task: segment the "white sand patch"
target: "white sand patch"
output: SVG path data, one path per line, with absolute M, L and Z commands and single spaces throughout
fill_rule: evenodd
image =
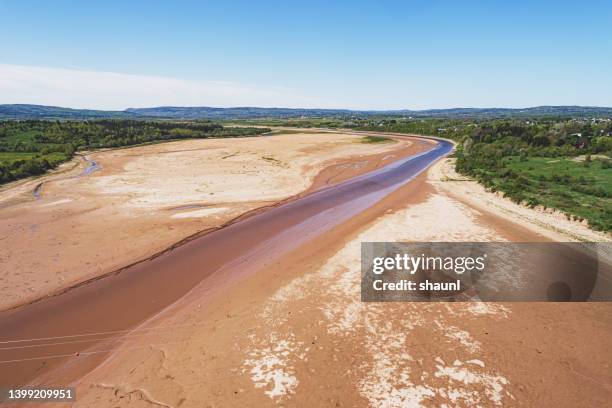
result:
M 294 389 L 297 384 L 297 379 L 292 375 L 285 371 L 282 367 L 283 362 L 276 357 L 272 356 L 265 356 L 258 360 L 253 360 L 253 367 L 251 371 L 252 378 L 257 388 L 263 387 L 267 387 L 265 394 L 272 398 L 283 396 Z
M 223 213 L 229 209 L 222 207 L 218 207 L 216 208 L 207 208 L 174 214 L 170 217 L 176 219 L 191 218 L 195 218 L 206 217 L 211 215 Z
M 295 375 L 295 370 L 291 363 L 291 359 L 297 357 L 304 358 L 303 352 L 297 353 L 302 347 L 303 343 L 295 341 L 293 333 L 286 336 L 280 339 L 273 333 L 264 343 L 261 347 L 256 347 L 249 352 L 250 358 L 245 360 L 244 364 L 251 369 L 249 371 L 252 380 L 256 388 L 265 388 L 264 393 L 272 399 L 283 397 L 294 393 L 299 382 Z
M 186 202 L 209 202 L 218 205 L 222 203 L 278 201 L 306 190 L 319 172 L 329 161 L 352 156 L 381 153 L 398 148 L 395 142 L 385 146 L 369 146 L 359 142 L 360 136 L 330 133 L 309 133 L 249 138 L 214 140 L 195 140 L 144 147 L 136 147 L 124 152 L 114 152 L 118 155 L 130 155 L 119 174 L 98 175 L 91 182 L 97 192 L 122 198 L 122 204 L 129 208 L 163 208 Z M 101 162 L 105 153 L 99 153 Z
M 474 359 L 466 361 L 466 363 L 473 364 L 477 365 L 483 368 L 485 367 L 485 363 L 480 360 L 476 359 Z
M 412 240 L 450 242 L 458 242 L 467 241 L 476 242 L 503 241 L 502 237 L 497 234 L 492 230 L 476 223 L 477 213 L 457 201 L 442 195 L 434 195 L 424 203 L 412 206 L 406 210 L 396 214 L 399 223 L 394 230 L 410 228 L 410 232 L 402 233 Z M 440 222 L 442 216 L 450 222 Z
M 369 400 L 371 407 L 379 408 L 400 407 L 404 408 L 420 407 L 424 407 L 423 403 L 428 399 L 436 395 L 435 391 L 429 387 L 420 385 L 407 385 L 406 387 L 399 389 L 393 388 L 389 390 L 381 388 L 379 383 L 379 386 L 367 391 L 371 396 Z
M 443 328 L 446 337 L 454 340 L 458 342 L 462 345 L 469 351 L 473 353 L 477 352 L 480 349 L 481 343 L 477 341 L 472 338 L 469 332 L 465 331 L 453 326 L 447 326 Z
M 497 315 L 495 314 L 503 315 L 505 318 L 511 311 L 506 307 L 500 304 L 480 302 L 469 302 L 467 308 L 469 312 L 475 315 Z
M 288 314 L 283 312 L 287 302 L 294 302 L 303 299 L 312 288 L 311 281 L 316 277 L 313 275 L 305 275 L 305 276 L 292 280 L 291 282 L 277 290 L 268 300 L 264 306 L 261 316 L 269 327 L 278 327 L 286 322 L 288 318 Z
M 68 203 L 74 201 L 71 199 L 61 199 L 52 202 L 46 203 L 41 205 L 41 207 L 45 207 L 58 205 Z
M 356 301 L 347 305 L 346 307 L 334 316 L 330 314 L 329 320 L 334 323 L 329 325 L 328 330 L 331 333 L 341 334 L 350 332 L 351 329 L 358 325 L 362 315 L 366 308 L 364 303 Z
M 275 302 L 281 303 L 286 302 L 291 300 L 295 300 L 302 299 L 306 295 L 305 291 L 309 290 L 309 284 L 312 279 L 312 275 L 306 275 L 306 276 L 294 279 L 288 284 L 282 287 L 278 290 L 275 293 L 270 299 L 270 301 Z
M 366 315 L 366 327 L 368 332 L 365 338 L 366 348 L 369 352 L 370 363 L 365 362 L 365 374 L 358 384 L 360 394 L 369 400 L 370 406 L 378 408 L 395 407 L 419 407 L 427 399 L 436 395 L 431 387 L 423 385 L 415 385 L 411 379 L 413 358 L 407 351 L 407 330 L 401 331 L 381 321 L 381 315 L 384 311 L 377 305 L 372 305 Z
M 393 241 L 445 241 L 502 240 L 493 231 L 476 223 L 476 214 L 468 208 L 450 198 L 434 195 L 425 202 L 383 217 L 352 241 L 348 243 L 318 270 L 295 279 L 280 289 L 265 304 L 262 317 L 271 335 L 252 339 L 253 347 L 245 364 L 252 368 L 252 380 L 256 387 L 268 387 L 267 395 L 273 398 L 288 397 L 299 383 L 298 379 L 283 382 L 274 378 L 286 378 L 280 373 L 289 373 L 289 377 L 296 376 L 285 367 L 291 367 L 290 361 L 307 358 L 308 354 L 317 352 L 317 348 L 294 347 L 286 350 L 289 354 L 280 358 L 271 352 L 277 339 L 291 329 L 291 322 L 286 316 L 305 302 L 317 308 L 321 313 L 328 335 L 341 341 L 346 338 L 363 339 L 365 352 L 360 361 L 357 391 L 374 407 L 411 407 L 428 406 L 433 397 L 441 398 L 454 407 L 459 400 L 483 405 L 497 404 L 504 395 L 499 387 L 505 385 L 505 378 L 485 371 L 485 362 L 472 356 L 483 347 L 466 329 L 457 326 L 457 319 L 489 315 L 493 318 L 505 318 L 510 311 L 502 306 L 480 303 L 451 305 L 440 303 L 364 303 L 360 301 L 360 242 Z M 454 371 L 447 372 L 443 360 L 438 361 L 441 368 L 437 376 L 425 369 L 420 362 L 428 358 L 428 353 L 414 356 L 415 352 L 424 353 L 426 348 L 412 348 L 411 333 L 417 330 L 429 330 L 431 339 L 444 337 L 457 345 L 458 357 L 463 349 L 469 369 L 459 361 Z M 452 387 L 440 387 L 440 378 L 452 376 Z M 452 223 L 439 223 L 440 214 L 453 219 Z M 484 384 L 488 392 L 479 396 L 478 389 Z M 304 338 L 300 341 L 305 344 L 312 339 Z M 454 324 L 448 323 L 447 317 L 453 319 Z M 454 380 L 461 373 L 462 381 Z
M 464 366 L 462 362 L 456 360 L 452 366 L 446 366 L 443 364 L 436 364 L 437 371 L 433 375 L 438 378 L 447 378 L 449 381 L 449 385 L 446 391 L 448 398 L 454 403 L 458 402 L 462 400 L 470 405 L 479 405 L 488 402 L 492 402 L 496 405 L 502 405 L 503 396 L 511 396 L 510 392 L 504 391 L 504 387 L 510 383 L 504 376 L 478 372 Z M 469 389 L 458 389 L 456 383 L 461 383 L 462 386 L 469 386 Z M 484 387 L 484 396 L 481 392 L 476 392 L 480 387 Z M 486 401 L 483 397 L 486 397 Z

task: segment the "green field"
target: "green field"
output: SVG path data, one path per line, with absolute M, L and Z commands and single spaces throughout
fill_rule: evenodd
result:
M 44 154 L 39 152 L 0 152 L 0 181 L 9 181 L 29 176 L 42 174 L 48 170 L 54 168 L 58 165 L 70 159 L 71 155 L 60 152 L 53 152 Z
M 378 136 L 374 136 L 368 135 L 370 136 L 366 136 L 361 139 L 362 143 L 366 143 L 370 144 L 377 143 L 384 143 L 393 142 L 393 139 L 387 138 L 389 137 Z
M 515 191 L 520 192 L 520 199 L 532 206 L 539 205 L 558 209 L 579 220 L 586 219 L 592 227 L 606 231 L 612 230 L 612 169 L 600 160 L 594 160 L 590 162 L 579 161 L 569 158 L 529 157 L 524 159 L 517 156 L 510 156 L 503 159 L 505 170 L 500 173 L 494 174 L 490 188 L 498 190 L 512 196 Z

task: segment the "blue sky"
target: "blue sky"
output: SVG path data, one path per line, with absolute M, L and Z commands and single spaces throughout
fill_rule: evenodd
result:
M 468 107 L 521 107 L 548 104 L 612 105 L 612 1 L 378 1 L 364 2 L 218 1 L 103 1 L 99 2 L 0 0 L 0 103 L 36 103 L 110 109 L 164 105 L 331 107 L 365 109 Z

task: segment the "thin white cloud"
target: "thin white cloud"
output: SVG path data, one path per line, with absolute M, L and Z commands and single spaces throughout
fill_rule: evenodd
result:
M 179 106 L 214 106 L 218 107 L 245 106 L 317 107 L 321 101 L 299 95 L 291 89 L 276 87 L 262 87 L 231 82 L 209 81 L 194 81 L 158 76 L 135 75 L 121 73 L 0 64 L 0 103 L 25 103 L 80 108 L 121 110 L 130 107 Z

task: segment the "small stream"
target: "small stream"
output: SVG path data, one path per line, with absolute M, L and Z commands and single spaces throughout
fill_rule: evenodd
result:
M 88 157 L 83 155 L 79 155 L 87 164 L 81 173 L 77 175 L 64 178 L 56 179 L 55 181 L 59 180 L 72 179 L 87 176 L 103 168 L 98 162 L 97 162 L 88 158 Z M 36 185 L 32 192 L 33 196 L 36 200 L 41 200 L 41 193 L 44 181 Z

